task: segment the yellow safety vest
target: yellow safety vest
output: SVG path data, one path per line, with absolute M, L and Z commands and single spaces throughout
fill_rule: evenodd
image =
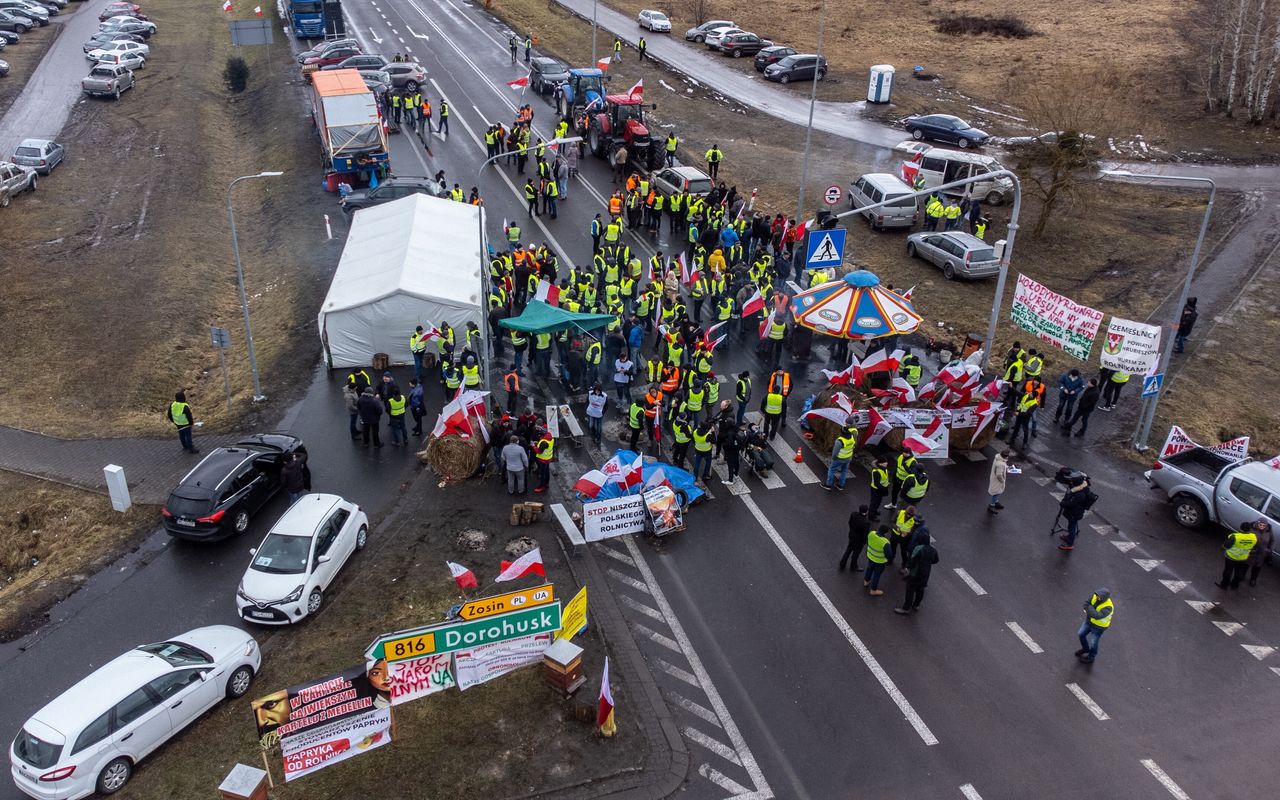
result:
M 687 399 L 687 404 L 688 410 L 696 412 L 701 411 L 704 405 L 705 389 L 702 391 L 689 391 Z
M 1233 543 L 1231 547 L 1226 550 L 1226 558 L 1236 561 L 1243 561 L 1247 559 L 1252 549 L 1256 546 L 1257 540 L 1256 534 L 1243 532 L 1238 532 L 1233 534 Z
M 889 561 L 885 553 L 885 549 L 890 540 L 880 535 L 877 531 L 873 530 L 868 533 L 866 549 L 868 560 L 873 563 L 880 564 L 884 564 Z
M 687 424 L 680 422 L 673 422 L 672 427 L 673 432 L 676 443 L 685 444 L 690 441 L 690 429 Z
M 872 488 L 887 488 L 889 484 L 888 469 L 873 468 L 870 475 L 871 481 Z
M 1108 612 L 1103 617 L 1096 619 L 1090 617 L 1090 622 L 1093 626 L 1105 629 L 1110 627 L 1114 613 L 1114 603 L 1110 598 L 1099 603 L 1096 595 L 1092 595 L 1090 603 L 1096 610 Z
M 765 411 L 769 414 L 781 415 L 783 407 L 783 395 L 775 392 L 771 392 L 766 395 Z
M 907 453 L 902 453 L 897 459 L 896 478 L 900 481 L 904 481 L 911 472 L 911 468 L 915 462 L 915 458 L 913 454 Z
M 898 513 L 895 525 L 895 531 L 898 536 L 905 537 L 909 535 L 916 525 L 916 517 L 907 518 L 907 513 L 905 510 Z
M 710 433 L 701 433 L 695 429 L 692 435 L 694 442 L 696 451 L 701 452 L 708 452 L 712 450 L 712 445 L 710 439 Z
M 1130 378 L 1130 374 L 1122 371 L 1118 371 L 1113 373 L 1110 379 L 1113 382 L 1119 384 L 1123 384 L 1128 382 Z
M 847 460 L 851 459 L 856 449 L 858 438 L 856 433 L 850 436 L 844 436 L 838 437 L 837 441 L 842 445 L 836 457 L 840 460 Z
M 185 427 L 191 424 L 191 420 L 186 412 L 187 404 L 176 401 L 171 402 L 170 414 L 174 425 L 180 428 Z
M 392 417 L 404 416 L 407 400 L 402 396 L 398 399 L 394 397 L 388 398 L 389 415 Z
M 535 335 L 535 348 L 538 350 L 546 350 L 551 348 L 551 335 L 548 333 L 539 333 Z
M 538 441 L 535 455 L 538 461 L 546 463 L 551 462 L 553 459 L 555 444 L 555 440 L 549 436 Z
M 472 365 L 462 367 L 464 384 L 469 387 L 475 386 L 479 384 L 479 369 L 478 365 Z
M 779 341 L 783 340 L 785 335 L 785 323 L 775 322 L 770 323 L 770 329 L 768 335 L 769 340 Z
M 910 487 L 906 489 L 905 493 L 908 499 L 914 500 L 918 500 L 924 497 L 927 491 L 929 484 L 928 478 L 922 480 L 915 476 L 911 481 Z

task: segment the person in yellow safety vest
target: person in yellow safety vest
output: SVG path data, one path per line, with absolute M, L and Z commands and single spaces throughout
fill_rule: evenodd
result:
M 684 469 L 684 461 L 686 457 L 689 445 L 692 440 L 692 427 L 684 415 L 675 415 L 671 421 L 674 443 L 671 463 L 679 469 Z
M 1012 434 L 1009 440 L 1010 446 L 1016 446 L 1018 433 L 1022 432 L 1024 449 L 1029 443 L 1031 424 L 1034 415 L 1040 404 L 1039 400 L 1034 392 L 1024 392 L 1015 406 L 1015 420 Z
M 582 294 L 582 303 L 589 308 L 593 308 L 596 304 L 598 293 L 594 285 L 588 284 Z
M 644 426 L 643 420 L 644 416 L 644 407 L 639 399 L 633 399 L 627 413 L 627 425 L 630 432 L 629 448 L 633 451 L 636 451 L 639 436 Z
M 767 335 L 771 349 L 770 359 L 775 369 L 779 366 L 785 346 L 787 328 L 784 316 L 774 316 L 768 326 Z
M 621 235 L 622 229 L 619 217 L 614 217 L 605 227 L 605 231 L 604 238 L 606 243 L 612 245 L 617 243 Z
M 562 119 L 555 132 L 555 138 L 562 139 L 567 138 L 569 127 L 568 121 Z
M 462 366 L 463 385 L 468 388 L 473 388 L 479 386 L 480 382 L 480 370 L 479 365 L 475 362 L 470 360 Z
M 620 289 L 617 283 L 607 283 L 605 286 L 605 305 L 609 308 L 619 304 Z
M 553 179 L 548 178 L 542 180 L 541 192 L 543 205 L 543 212 L 548 213 L 551 219 L 557 219 L 557 201 L 559 194 L 557 181 Z
M 700 349 L 695 352 L 692 360 L 694 368 L 701 378 L 705 380 L 711 370 L 712 362 L 712 357 L 710 352 L 704 349 Z
M 518 375 L 524 375 L 522 370 L 524 354 L 527 348 L 529 340 L 527 334 L 516 330 L 511 330 L 511 341 L 513 349 L 513 371 Z
M 901 552 L 901 563 L 905 566 L 909 553 L 904 552 L 912 533 L 918 524 L 924 521 L 917 516 L 915 507 L 910 505 L 897 514 L 890 537 L 895 550 Z
M 929 478 L 923 467 L 918 466 L 909 475 L 904 485 L 903 493 L 908 501 L 918 509 L 924 498 L 929 488 Z
M 414 367 L 415 377 L 421 382 L 423 378 L 423 360 L 428 340 L 424 332 L 423 326 L 418 325 L 409 339 L 409 345 L 414 362 Z
M 874 522 L 879 520 L 881 504 L 890 489 L 889 470 L 889 461 L 883 457 L 877 457 L 870 472 L 869 487 L 870 491 L 868 505 L 869 510 L 868 519 Z
M 1104 388 L 1101 409 L 1104 411 L 1110 411 L 1114 409 L 1120 393 L 1124 386 L 1130 379 L 1130 373 L 1118 370 L 1111 372 L 1107 379 L 1106 385 Z
M 824 269 L 817 269 L 809 271 L 810 281 L 809 288 L 813 288 L 821 285 L 829 280 L 829 273 Z
M 900 363 L 899 374 L 914 390 L 918 385 L 922 375 L 922 367 L 918 358 L 913 352 L 908 351 Z
M 1101 637 L 1111 626 L 1114 614 L 1114 604 L 1108 589 L 1100 588 L 1092 594 L 1090 598 L 1083 606 L 1086 616 L 1078 632 L 1078 636 L 1081 647 L 1075 654 L 1083 663 L 1091 663 L 1096 659 Z
M 925 230 L 930 231 L 936 231 L 945 214 L 945 207 L 936 194 L 930 196 L 925 208 L 926 218 Z
M 465 338 L 464 343 L 464 351 L 477 352 L 481 337 L 481 333 L 476 323 L 468 321 L 466 329 L 464 333 Z
M 397 92 L 392 92 L 390 96 L 391 109 L 392 113 L 392 119 L 397 126 L 401 123 L 402 117 L 401 110 L 402 96 Z
M 962 215 L 962 211 L 959 205 L 954 198 L 949 198 L 945 208 L 945 230 L 953 230 L 957 228 Z
M 534 184 L 532 178 L 528 178 L 524 186 L 524 194 L 527 205 L 527 211 L 529 216 L 540 215 L 538 208 L 538 190 Z
M 782 420 L 784 408 L 784 394 L 771 388 L 762 399 L 761 409 L 765 417 L 764 434 L 770 439 L 775 438 Z
M 398 386 L 393 385 L 389 396 L 386 397 L 385 402 L 389 420 L 389 427 L 391 435 L 391 445 L 396 446 L 402 446 L 407 444 L 407 432 L 405 422 L 405 416 L 407 404 L 407 399 L 401 392 Z
M 462 385 L 462 374 L 460 368 L 450 362 L 444 362 L 442 369 L 442 376 L 444 380 L 446 392 L 446 402 L 453 399 Z
M 1021 384 L 1024 380 L 1025 364 L 1021 355 L 1016 355 L 1013 361 L 1008 364 L 1003 379 L 1012 385 L 1016 385 Z
M 1044 362 L 1043 356 L 1035 349 L 1031 349 L 1025 361 L 1024 373 L 1027 378 L 1032 379 L 1039 378 L 1042 373 Z
M 868 532 L 866 549 L 868 564 L 864 577 L 864 588 L 869 588 L 869 594 L 873 596 L 882 596 L 885 592 L 878 588 L 880 579 L 893 554 L 887 525 L 883 525 Z
M 720 165 L 723 160 L 723 154 L 719 149 L 717 144 L 713 143 L 712 147 L 705 153 L 705 159 L 708 166 L 708 173 L 713 181 L 718 178 L 718 172 Z
M 711 474 L 711 465 L 713 460 L 714 426 L 710 421 L 705 421 L 692 432 L 695 451 L 691 470 L 696 480 L 704 483 L 710 480 Z
M 668 167 L 673 167 L 678 146 L 679 141 L 674 133 L 669 133 L 665 143 L 666 163 Z
M 182 448 L 189 453 L 199 453 L 198 449 L 194 447 L 193 440 L 194 415 L 186 401 L 185 391 L 178 391 L 166 412 L 166 417 L 176 428 Z M 348 379 L 351 383 L 355 384 L 354 379 Z M 364 391 L 357 386 L 357 391 Z
M 684 365 L 685 346 L 678 344 L 678 340 L 672 340 L 668 341 L 667 354 L 667 361 L 674 365 Z
M 887 508 L 896 507 L 905 481 L 916 465 L 916 456 L 911 450 L 904 450 L 896 458 L 894 478 L 890 495 L 890 503 L 885 506 Z
M 535 493 L 546 493 L 550 480 L 550 464 L 554 460 L 555 440 L 549 432 L 544 432 L 535 445 L 535 459 L 537 463 L 539 486 L 534 489 Z
M 542 332 L 534 334 L 534 374 L 549 377 L 551 373 L 550 362 L 552 347 L 552 337 L 550 333 Z
M 603 345 L 598 339 L 590 343 L 587 347 L 584 354 L 584 358 L 587 368 L 587 385 L 594 385 L 600 381 L 599 371 L 603 353 Z
M 1224 589 L 1237 590 L 1248 569 L 1248 560 L 1252 551 L 1258 545 L 1258 537 L 1253 528 L 1253 523 L 1245 523 L 1240 531 L 1229 534 L 1223 545 L 1224 557 L 1224 568 L 1221 581 L 1214 585 Z
M 452 200 L 460 203 L 465 201 L 465 194 L 459 184 L 455 183 L 449 193 Z
M 705 377 L 704 390 L 706 393 L 706 405 L 709 411 L 714 412 L 717 408 L 719 404 L 719 383 L 714 374 L 710 373 Z M 726 409 L 721 409 L 722 413 Z
M 975 225 L 975 230 L 974 235 L 981 240 L 985 240 L 985 235 L 988 223 L 987 219 L 984 217 L 979 220 Z
M 836 487 L 842 492 L 845 487 L 849 465 L 857 446 L 858 436 L 856 427 L 850 425 L 845 427 L 841 433 L 837 436 L 833 445 L 830 464 L 826 478 L 822 485 L 824 489 L 829 491 L 833 488 L 833 484 L 838 480 Z
M 622 277 L 618 285 L 621 298 L 625 303 L 630 304 L 634 296 L 636 281 L 629 274 Z

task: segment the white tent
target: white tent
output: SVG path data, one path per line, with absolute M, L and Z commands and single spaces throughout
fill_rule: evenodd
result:
M 331 369 L 369 365 L 376 353 L 388 353 L 392 364 L 413 363 L 408 340 L 418 324 L 428 329 L 445 321 L 454 328 L 460 346 L 467 321 L 482 325 L 481 279 L 485 250 L 481 208 L 467 204 L 418 193 L 356 212 L 336 271 L 318 317 L 319 333 Z

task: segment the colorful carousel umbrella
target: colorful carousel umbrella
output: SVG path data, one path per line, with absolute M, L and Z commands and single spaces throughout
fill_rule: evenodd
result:
M 791 301 L 791 310 L 797 323 L 823 334 L 851 339 L 871 339 L 914 332 L 923 321 L 909 300 L 881 286 L 877 276 L 867 271 L 855 271 L 845 276 L 842 280 L 825 283 L 796 295 Z

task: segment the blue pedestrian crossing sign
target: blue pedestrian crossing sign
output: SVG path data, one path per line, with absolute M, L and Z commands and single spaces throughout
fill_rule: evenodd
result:
M 838 266 L 843 263 L 845 242 L 847 230 L 843 228 L 813 231 L 808 234 L 806 269 L 817 269 L 834 266 Z
M 1156 374 L 1144 377 L 1143 383 L 1142 398 L 1156 396 L 1160 393 L 1163 379 L 1163 373 Z

